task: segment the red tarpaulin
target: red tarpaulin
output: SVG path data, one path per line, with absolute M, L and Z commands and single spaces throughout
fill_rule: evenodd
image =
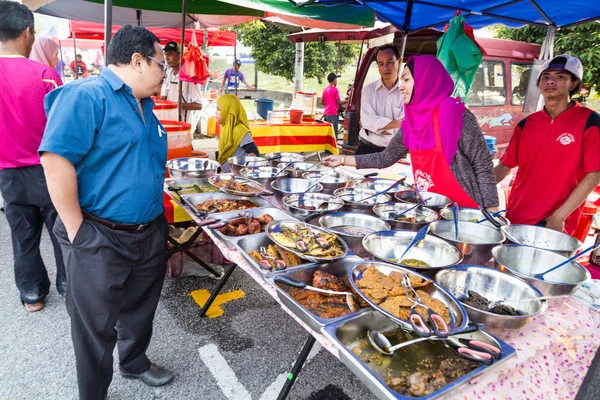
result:
M 70 24 L 71 38 L 74 32 L 77 39 L 85 39 L 104 40 L 104 25 L 96 23 L 70 20 Z M 236 36 L 235 32 L 223 30 L 216 28 L 208 28 L 208 46 L 234 46 L 236 42 Z M 155 34 L 160 40 L 163 45 L 172 40 L 179 42 L 181 38 L 181 30 L 177 28 L 147 28 Z M 203 43 L 204 37 L 204 30 L 196 30 L 196 36 L 199 43 Z M 186 29 L 185 36 L 186 43 L 190 42 L 193 29 Z M 120 26 L 112 26 L 113 36 L 120 28 Z

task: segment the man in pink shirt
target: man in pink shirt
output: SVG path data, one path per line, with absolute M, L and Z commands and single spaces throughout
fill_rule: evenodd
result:
M 330 73 L 327 77 L 329 84 L 324 90 L 322 96 L 322 101 L 325 106 L 324 119 L 332 124 L 337 138 L 339 121 L 338 106 L 341 105 L 346 104 L 346 100 L 341 100 L 337 86 L 337 79 L 339 76 L 334 73 Z
M 57 270 L 56 286 L 59 293 L 64 296 L 66 288 L 66 279 L 61 249 L 52 231 L 57 214 L 50 199 L 38 153 L 46 122 L 44 107 L 44 95 L 63 83 L 54 68 L 28 59 L 34 42 L 34 15 L 25 5 L 11 1 L 0 1 L 0 192 L 5 203 L 5 211 L 12 235 L 15 281 L 20 293 L 20 299 L 30 313 L 44 308 L 45 298 L 49 294 L 50 281 L 38 247 L 44 223 L 53 243 Z

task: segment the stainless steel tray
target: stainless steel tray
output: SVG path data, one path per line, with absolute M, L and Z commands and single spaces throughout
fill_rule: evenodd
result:
M 349 316 L 357 314 L 359 311 L 350 312 L 346 315 L 335 318 L 323 318 L 306 308 L 293 298 L 290 292 L 293 289 L 287 285 L 274 281 L 276 276 L 284 276 L 312 285 L 313 276 L 316 270 L 324 271 L 340 277 L 346 276 L 348 272 L 353 266 L 362 261 L 358 256 L 351 256 L 326 264 L 317 264 L 280 272 L 269 273 L 266 280 L 276 288 L 278 296 L 282 303 L 296 315 L 312 329 L 318 331 L 325 325 L 336 322 Z
M 265 275 L 271 273 L 263 270 L 260 266 L 249 254 L 251 251 L 258 250 L 262 246 L 267 246 L 275 243 L 264 233 L 254 235 L 241 237 L 233 242 L 235 246 L 240 252 L 243 258 L 256 270 Z M 283 271 L 290 271 L 313 264 L 311 263 L 304 263 L 297 266 L 287 268 Z
M 246 210 L 217 213 L 211 214 L 211 218 L 227 221 L 239 217 L 240 214 L 247 213 L 255 217 L 260 217 L 266 214 L 271 215 L 274 219 L 274 221 L 289 220 L 290 216 L 286 213 L 274 207 L 268 208 L 259 208 Z M 236 241 L 244 237 L 255 236 L 265 232 L 250 235 L 238 236 L 232 236 L 223 234 L 217 229 L 213 230 L 214 234 L 224 240 Z
M 352 350 L 357 344 L 358 338 L 365 338 L 369 329 L 375 329 L 385 333 L 401 329 L 382 314 L 372 309 L 367 309 L 324 327 L 321 330 L 333 343 L 339 350 L 340 359 L 344 365 L 362 381 L 374 395 L 381 399 L 409 400 L 414 399 L 434 399 L 441 395 L 457 389 L 461 385 L 487 371 L 505 362 L 516 354 L 516 350 L 506 343 L 483 331 L 458 335 L 457 337 L 480 340 L 501 347 L 503 354 L 503 358 L 488 366 L 481 364 L 481 366 L 432 393 L 421 397 L 410 397 L 399 394 L 385 384 L 386 367 L 379 365 L 375 362 L 365 363 Z M 399 372 L 403 370 L 413 373 L 416 362 L 428 355 L 434 355 L 444 352 L 454 353 L 440 342 L 423 341 L 396 351 L 393 356 L 382 356 L 390 359 L 389 365 L 394 365 L 393 372 Z M 375 349 L 370 349 L 366 352 L 376 353 Z M 455 398 L 461 397 L 457 391 Z
M 431 284 L 419 289 L 427 293 L 432 297 L 444 303 L 448 309 L 451 322 L 448 326 L 450 334 L 457 333 L 465 329 L 468 323 L 468 316 L 465 309 L 459 301 L 449 292 L 441 286 L 432 280 Z M 395 316 L 380 307 L 363 294 L 361 290 L 356 283 L 361 272 L 359 267 L 362 265 L 369 265 L 373 264 L 383 274 L 388 275 L 393 272 L 398 272 L 410 275 L 416 275 L 424 279 L 430 279 L 423 275 L 408 269 L 390 264 L 379 262 L 366 261 L 356 265 L 348 272 L 350 283 L 357 292 L 375 309 L 387 317 L 407 330 L 412 331 L 410 323 Z
M 272 207 L 271 203 L 264 199 L 259 197 L 248 198 L 235 196 L 224 193 L 218 192 L 212 193 L 203 193 L 184 195 L 181 196 L 182 201 L 192 209 L 192 212 L 197 212 L 195 205 L 200 204 L 206 201 L 211 200 L 222 200 L 226 199 L 231 200 L 237 200 L 246 199 L 250 201 L 255 204 L 257 208 L 266 207 Z M 211 217 L 217 216 L 223 213 L 211 213 Z
M 250 197 L 254 197 L 263 194 L 273 194 L 267 191 L 263 185 L 256 181 L 247 178 L 236 176 L 232 174 L 220 174 L 208 178 L 208 183 L 212 185 L 216 188 L 225 193 L 237 196 Z M 244 184 L 255 190 L 252 192 L 244 192 L 226 188 L 217 185 L 217 183 L 223 181 L 233 181 Z
M 179 193 L 179 194 L 183 195 L 199 193 L 216 193 L 220 192 L 218 189 L 208 183 L 208 178 L 190 178 L 186 179 L 180 178 L 170 178 L 165 180 L 165 187 L 174 186 L 183 188 Z M 198 188 L 194 187 L 196 184 Z
M 281 245 L 274 239 L 272 235 L 281 231 L 283 227 L 299 223 L 295 220 L 291 219 L 286 219 L 288 220 L 274 222 L 268 225 L 265 230 L 270 239 L 278 246 L 290 252 L 300 258 L 312 262 L 319 262 L 321 263 L 334 261 L 338 259 L 344 259 L 347 255 L 349 250 L 346 243 L 338 234 L 323 228 L 312 225 L 308 226 L 314 234 L 319 234 L 326 233 L 335 235 L 338 242 L 342 245 L 343 252 L 340 256 L 334 257 L 326 257 L 310 256 L 291 248 Z M 300 224 L 304 224 L 302 221 Z

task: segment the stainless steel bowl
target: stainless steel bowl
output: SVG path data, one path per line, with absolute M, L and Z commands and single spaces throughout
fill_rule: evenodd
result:
M 485 219 L 484 215 L 479 209 L 471 208 L 467 208 L 459 207 L 458 217 L 459 221 L 472 222 L 476 222 L 482 220 L 486 220 L 478 224 L 483 225 L 494 228 L 496 227 L 492 223 Z M 451 207 L 447 207 L 440 210 L 440 214 L 444 220 L 453 220 L 453 213 Z M 510 221 L 503 216 L 495 218 L 504 225 L 510 225 Z
M 334 195 L 344 201 L 344 206 L 343 211 L 368 213 L 374 215 L 372 207 L 376 204 L 390 202 L 393 198 L 389 195 L 385 194 L 381 194 L 375 197 L 372 197 L 364 202 L 359 200 L 376 194 L 377 192 L 373 190 L 356 188 L 352 188 L 342 188 L 334 191 Z
M 530 322 L 536 316 L 544 312 L 548 305 L 546 301 L 540 298 L 542 293 L 524 281 L 508 274 L 503 273 L 495 269 L 473 265 L 461 265 L 440 271 L 435 276 L 436 282 L 446 289 L 455 297 L 460 300 L 466 310 L 471 321 L 489 327 L 507 329 L 520 329 Z M 468 297 L 468 290 L 474 291 L 491 301 L 505 300 L 504 304 L 511 306 L 524 314 L 519 316 L 501 315 L 481 310 L 464 303 L 463 299 Z M 533 301 L 522 302 L 518 301 L 532 299 Z
M 334 232 L 344 239 L 350 250 L 361 257 L 368 257 L 369 253 L 365 249 L 362 243 L 363 238 L 368 235 L 375 232 L 389 230 L 391 225 L 376 217 L 361 213 L 339 212 L 334 212 L 321 216 L 318 220 L 319 225 L 324 228 Z
M 447 206 L 452 202 L 451 199 L 443 195 L 431 192 L 420 192 L 421 196 L 424 200 L 432 198 L 426 202 L 425 206 L 438 211 Z M 415 204 L 419 202 L 419 199 L 416 193 L 412 190 L 405 190 L 395 193 L 395 198 L 402 202 Z
M 300 194 L 293 194 L 284 196 L 282 200 L 284 210 L 294 217 L 303 220 L 308 220 L 321 214 L 324 212 L 337 211 L 342 208 L 344 204 L 343 201 L 335 197 L 336 196 L 320 193 L 302 193 Z M 328 208 L 324 211 L 318 211 L 318 207 L 324 202 L 328 202 Z M 309 210 L 299 207 L 301 205 L 315 207 L 315 210 Z
M 306 162 L 292 162 L 291 164 L 288 162 L 281 162 L 277 164 L 277 168 L 282 168 L 286 167 L 290 174 L 289 176 L 292 178 L 302 178 L 302 174 L 305 172 L 314 170 L 317 171 L 329 169 L 329 168 L 322 166 L 317 166 L 317 164 Z
M 201 158 L 176 158 L 168 161 L 166 165 L 171 178 L 207 178 L 216 174 L 220 165 L 217 161 Z
M 229 157 L 228 162 L 231 168 L 231 172 L 236 175 L 240 175 L 241 169 L 251 167 L 249 168 L 256 167 L 264 167 L 268 166 L 268 162 L 265 158 L 252 156 L 241 156 L 237 157 Z
M 363 245 L 370 254 L 378 259 L 408 268 L 426 271 L 447 268 L 459 264 L 462 260 L 462 255 L 459 249 L 455 246 L 441 239 L 431 235 L 427 235 L 423 240 L 409 251 L 405 258 L 413 259 L 417 259 L 427 263 L 431 267 L 416 267 L 400 263 L 399 259 L 406 248 L 415 236 L 416 232 L 404 231 L 390 231 L 377 232 L 366 236 L 363 240 Z
M 571 257 L 575 255 L 577 251 L 581 249 L 583 245 L 579 240 L 571 236 L 555 230 L 547 228 L 531 225 L 512 225 L 501 228 L 509 242 L 512 243 L 553 251 L 567 257 Z M 515 243 L 511 238 L 512 235 L 519 243 Z
M 506 272 L 524 280 L 541 291 L 545 296 L 564 296 L 564 299 L 553 299 L 549 301 L 550 305 L 562 303 L 578 289 L 580 285 L 591 278 L 589 271 L 576 262 L 572 262 L 546 275 L 544 281 L 532 277 L 536 274 L 544 272 L 566 260 L 567 258 L 555 252 L 532 247 L 510 244 L 495 247 L 492 251 L 496 269 Z
M 275 197 L 281 208 L 284 204 L 283 201 L 283 197 L 287 195 L 305 193 L 310 186 L 314 183 L 306 179 L 294 178 L 282 178 L 273 181 L 270 185 L 274 193 Z M 321 184 L 316 184 L 310 191 L 310 193 L 317 193 L 322 191 L 323 187 Z
M 504 242 L 505 238 L 503 233 L 499 230 L 471 222 L 458 221 L 458 225 L 459 237 L 455 240 L 455 232 L 454 221 L 441 220 L 430 224 L 430 231 L 431 233 L 447 241 L 459 248 L 463 255 L 463 263 L 472 264 L 485 265 L 492 257 L 491 250 L 496 246 Z
M 394 179 L 376 178 L 364 178 L 352 182 L 351 187 L 366 189 L 374 190 L 378 192 L 382 191 L 388 188 L 398 181 Z M 399 190 L 403 190 L 406 186 L 400 185 L 395 189 Z
M 260 183 L 264 186 L 268 188 L 271 182 L 277 179 L 286 177 L 290 173 L 287 171 L 281 171 L 281 169 L 270 167 L 257 167 L 255 168 L 242 168 L 240 171 L 240 176 L 245 178 L 254 180 Z
M 434 210 L 421 206 L 414 209 L 403 215 L 409 218 L 416 218 L 416 220 L 422 222 L 405 222 L 389 218 L 394 215 L 407 210 L 415 206 L 407 203 L 385 203 L 383 204 L 378 204 L 373 207 L 373 212 L 380 218 L 390 223 L 391 227 L 396 230 L 402 230 L 417 231 L 429 224 L 440 219 L 440 215 Z
M 274 153 L 266 154 L 265 157 L 268 161 L 269 160 L 270 166 L 275 167 L 280 163 L 299 162 L 303 162 L 305 158 L 303 155 L 296 153 L 283 152 L 279 153 Z M 282 158 L 277 158 L 273 160 L 270 160 L 271 159 L 280 156 Z
M 333 194 L 335 190 L 345 187 L 349 185 L 351 181 L 350 177 L 346 175 L 331 171 L 332 172 L 322 171 L 311 171 L 302 173 L 302 178 L 310 180 L 314 182 L 322 178 L 325 173 L 326 177 L 321 180 L 320 183 L 323 187 L 323 193 L 329 194 Z

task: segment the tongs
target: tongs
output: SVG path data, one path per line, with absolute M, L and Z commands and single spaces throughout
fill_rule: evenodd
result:
M 409 322 L 415 333 L 421 337 L 429 337 L 434 336 L 444 338 L 448 336 L 449 332 L 449 328 L 443 318 L 428 306 L 421 302 L 421 298 L 412 286 L 409 277 L 403 273 L 402 276 L 402 285 L 406 291 L 407 297 L 413 304 L 410 311 L 409 318 Z M 431 326 L 431 330 L 420 314 L 416 310 L 417 305 L 426 309 L 427 309 L 428 317 L 428 321 Z
M 285 261 L 274 257 L 268 254 L 267 250 L 264 246 L 260 246 L 260 255 L 264 258 L 259 261 L 260 268 L 266 271 L 270 271 L 274 268 L 268 260 L 273 260 L 273 264 L 276 271 L 285 270 L 287 266 Z
M 319 236 L 313 232 L 311 228 L 308 227 L 306 223 L 304 225 L 305 230 L 309 233 L 306 235 L 302 235 L 296 225 L 295 229 L 297 234 L 302 239 L 297 240 L 295 246 L 297 250 L 303 253 L 308 251 L 308 244 L 304 238 L 307 237 L 310 239 L 308 240 L 313 239 L 318 246 L 323 249 L 326 249 L 330 247 L 329 243 L 326 239 Z
M 236 217 L 229 220 L 215 219 L 206 219 L 196 224 L 201 227 L 205 227 L 212 230 L 219 229 L 227 225 L 230 221 L 241 218 L 248 219 L 252 217 L 253 213 L 249 211 L 242 212 Z

